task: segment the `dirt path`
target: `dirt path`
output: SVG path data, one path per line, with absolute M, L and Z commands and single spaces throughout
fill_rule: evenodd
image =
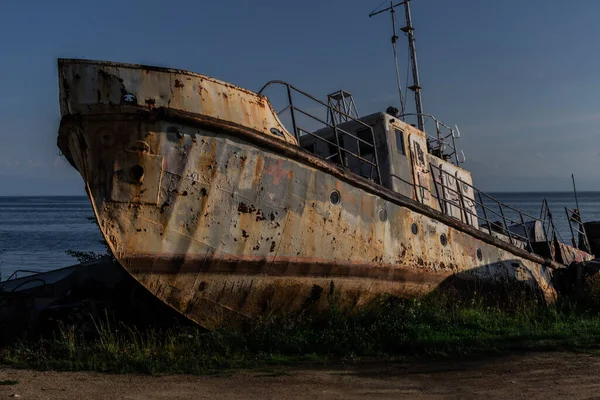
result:
M 473 398 L 500 399 L 581 399 L 600 398 L 600 356 L 570 353 L 533 353 L 472 360 L 417 363 L 374 364 L 346 367 L 303 369 L 284 368 L 250 372 L 246 371 L 220 376 L 166 376 L 112 375 L 93 373 L 67 373 L 4 369 L 0 370 L 0 380 L 18 380 L 17 385 L 0 385 L 0 399 L 16 395 L 23 399 L 265 399 L 362 399 L 366 398 L 389 399 L 433 399 L 446 398 L 469 399 Z

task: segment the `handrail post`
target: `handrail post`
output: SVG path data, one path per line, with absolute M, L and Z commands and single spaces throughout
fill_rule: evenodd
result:
M 547 215 L 549 222 L 549 232 L 551 227 L 552 231 L 552 234 L 550 238 L 546 236 L 546 239 L 549 249 L 552 260 L 556 259 L 555 258 L 555 253 L 552 252 L 554 239 L 556 235 L 556 229 L 554 225 L 552 214 L 551 209 L 550 211 L 549 205 L 546 200 L 546 207 Z
M 460 166 L 460 162 L 458 156 L 458 151 L 456 147 L 456 144 L 454 134 L 454 132 L 451 128 L 452 145 L 454 152 L 456 163 L 457 166 Z
M 572 237 L 572 241 L 573 247 L 577 247 L 574 233 L 572 225 L 572 220 L 570 214 L 569 216 L 569 212 L 568 208 L 565 207 L 565 210 L 571 233 Z
M 332 123 L 335 135 L 337 150 L 336 148 L 338 155 L 340 164 L 347 167 L 347 164 L 346 166 L 344 160 L 342 157 L 341 144 L 340 146 L 339 134 L 336 122 L 335 123 L 335 118 L 332 118 Z M 333 116 L 333 110 L 331 110 L 332 114 Z M 359 153 L 360 156 L 360 150 L 358 153 Z
M 583 221 L 581 221 L 580 224 L 581 232 L 584 241 L 585 251 L 591 254 L 591 247 L 589 243 L 589 242 Z
M 480 190 L 474 188 L 475 191 L 476 189 L 479 198 L 483 213 L 485 221 L 486 221 L 490 236 L 491 235 L 492 235 L 491 223 L 488 218 L 485 204 L 484 204 L 482 196 Z
M 510 243 L 514 245 L 512 236 L 508 227 L 501 203 L 497 202 L 497 203 L 499 207 L 500 213 L 502 217 L 505 229 L 509 238 Z
M 375 132 L 371 126 L 371 130 L 373 142 L 373 147 L 374 161 L 376 166 L 377 178 L 377 182 L 381 184 L 382 183 L 381 178 L 380 168 L 378 158 L 376 145 Z
M 291 89 L 289 84 L 286 84 L 287 91 L 291 112 L 292 125 L 294 132 L 294 134 L 299 144 L 300 141 L 299 134 L 299 133 L 297 129 L 295 117 L 295 108 L 293 104 Z
M 529 233 L 523 217 L 523 215 L 521 211 L 519 211 L 520 218 L 525 232 L 527 241 L 529 246 L 529 251 L 532 252 L 533 250 L 533 249 Z

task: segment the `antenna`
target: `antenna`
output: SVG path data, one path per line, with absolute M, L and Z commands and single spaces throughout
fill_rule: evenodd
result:
M 401 112 L 400 110 L 401 119 L 404 120 L 405 108 L 405 103 L 402 91 L 399 70 L 397 53 L 396 48 L 396 44 L 398 37 L 396 33 L 395 8 L 404 3 L 399 3 L 395 5 L 390 0 L 390 7 L 384 9 L 379 11 L 374 11 L 369 14 L 369 17 L 372 17 L 378 14 L 388 11 L 391 13 L 392 27 L 393 34 L 391 38 L 395 67 L 396 76 L 400 102 Z
M 396 48 L 395 46 L 397 38 L 395 24 L 395 8 L 401 5 L 405 6 L 406 26 L 400 29 L 407 34 L 409 43 L 413 80 L 413 85 L 407 88 L 414 92 L 415 96 L 415 103 L 418 128 L 424 132 L 424 119 L 421 92 L 420 80 L 419 80 L 414 33 L 414 29 L 412 23 L 410 8 L 409 4 L 410 0 L 405 0 L 394 5 L 391 0 L 390 7 L 377 11 L 371 12 L 369 17 L 388 11 L 392 13 L 392 19 L 393 31 L 392 42 L 396 67 L 396 73 L 401 102 L 401 114 L 404 115 L 405 109 L 402 95 L 398 68 Z

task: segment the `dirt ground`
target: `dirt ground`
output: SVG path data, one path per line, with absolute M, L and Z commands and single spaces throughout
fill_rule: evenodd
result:
M 445 398 L 468 399 L 476 398 L 497 399 L 600 399 L 600 356 L 574 353 L 529 353 L 453 361 L 390 363 L 378 363 L 310 369 L 280 368 L 237 372 L 214 376 L 161 376 L 115 375 L 82 372 L 76 373 L 44 372 L 25 370 L 0 369 L 0 381 L 17 380 L 15 385 L 0 384 L 0 398 L 45 399 L 283 399 L 315 398 L 320 399 L 436 399 Z

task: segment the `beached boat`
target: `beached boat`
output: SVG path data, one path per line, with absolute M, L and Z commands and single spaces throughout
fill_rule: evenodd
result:
M 558 242 L 549 212 L 538 218 L 511 208 L 476 190 L 456 148 L 457 131 L 420 111 L 417 116 L 418 128 L 406 122 L 407 117 L 392 109 L 358 118 L 348 92 L 340 91 L 321 101 L 284 82 L 272 81 L 257 93 L 200 74 L 173 69 L 98 61 L 62 59 L 58 61 L 61 117 L 58 146 L 72 165 L 80 172 L 104 238 L 121 265 L 156 296 L 202 326 L 211 328 L 239 320 L 295 311 L 309 304 L 327 303 L 335 299 L 343 307 L 357 307 L 384 293 L 404 297 L 427 293 L 456 282 L 524 283 L 551 301 L 556 295 L 551 282 L 554 270 L 570 263 L 594 258 L 587 252 Z M 263 92 L 280 87 L 286 100 L 287 127 Z M 435 133 L 428 136 L 422 124 L 430 119 Z M 306 119 L 322 124 L 315 129 Z M 320 106 L 323 113 L 311 111 Z

